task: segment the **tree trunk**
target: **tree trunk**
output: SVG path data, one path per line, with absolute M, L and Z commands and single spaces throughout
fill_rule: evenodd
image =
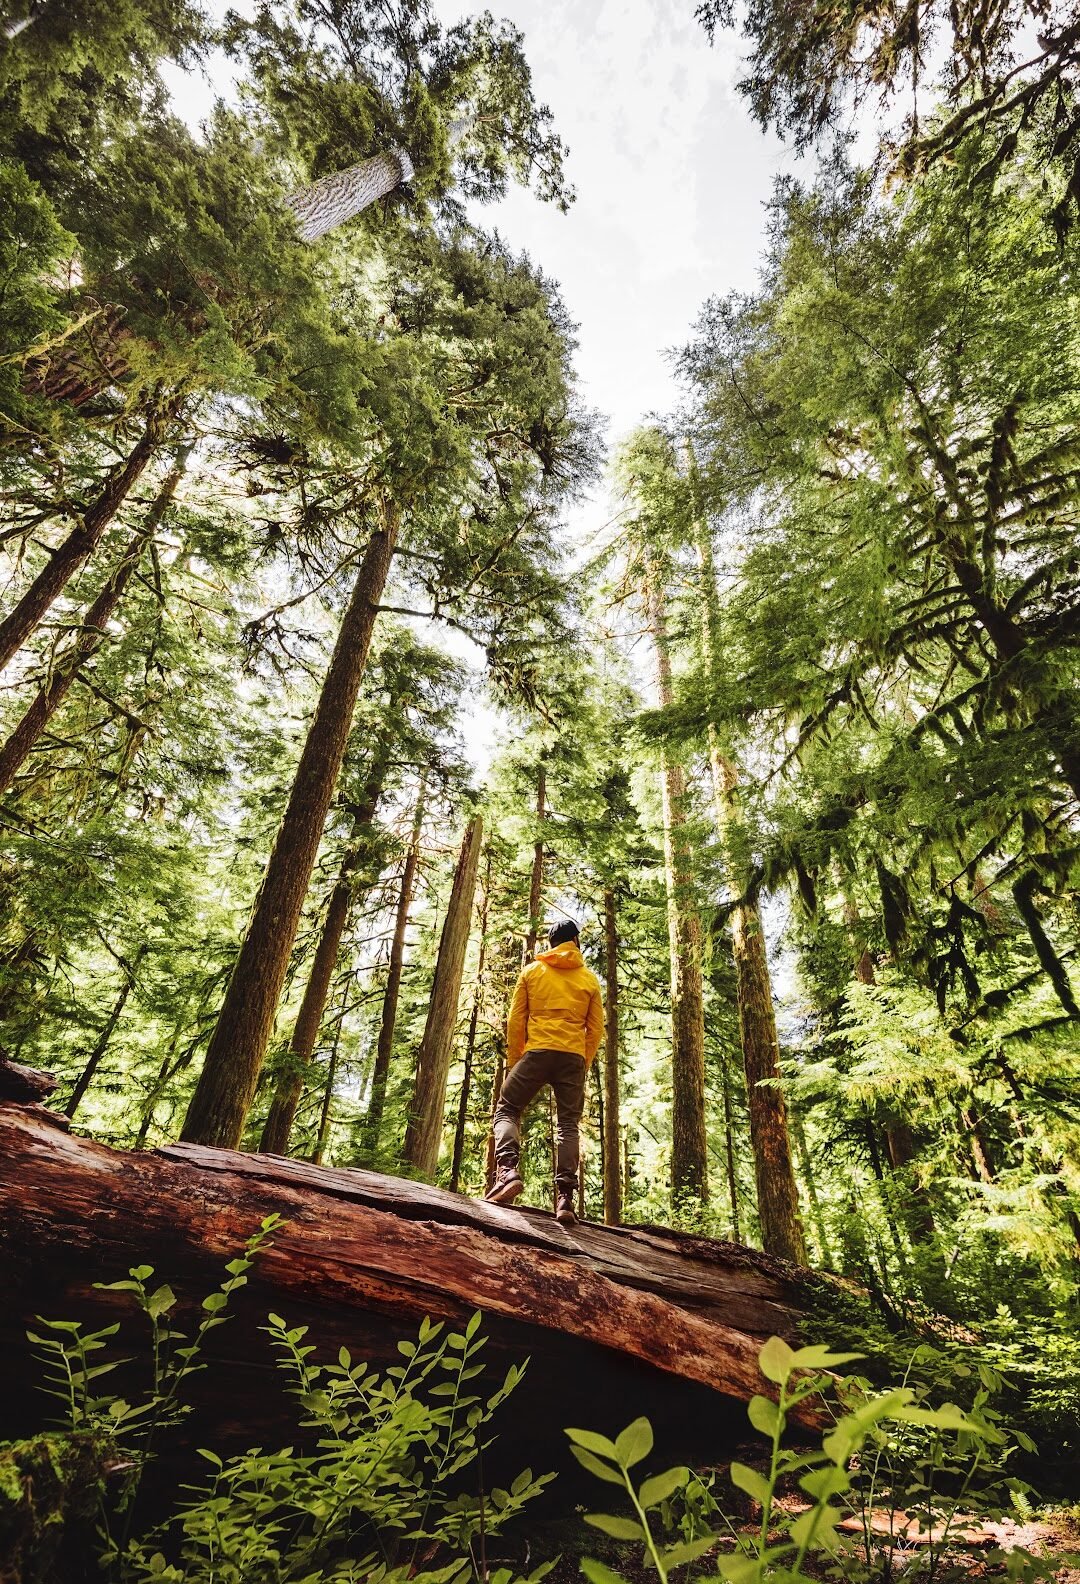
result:
M 619 1144 L 620 1114 L 618 941 L 616 901 L 613 887 L 604 890 L 605 948 L 605 987 L 606 991 L 604 1077 L 604 1101 L 602 1119 L 604 1218 L 607 1225 L 620 1225 L 622 1220 L 622 1193 Z
M 313 1164 L 320 1165 L 323 1159 L 331 1124 L 331 1113 L 341 1037 L 344 1020 L 344 1010 L 338 1020 L 328 1062 L 317 1134 L 311 1158 Z
M 546 765 L 542 757 L 537 770 L 536 819 L 538 838 L 534 845 L 534 855 L 530 881 L 529 908 L 529 920 L 523 952 L 523 966 L 527 966 L 534 958 L 539 929 L 543 890 L 544 862 L 545 858 L 543 832 L 546 813 Z
M 359 571 L 297 770 L 290 796 L 181 1134 L 189 1142 L 238 1146 L 258 1081 L 304 903 L 345 751 L 379 606 L 394 551 L 399 522 L 396 506 L 382 501 L 382 521 L 373 534 Z
M 780 1083 L 779 1050 L 766 947 L 758 903 L 747 900 L 732 908 L 731 919 L 741 1044 L 745 1072 L 762 1244 L 768 1253 L 798 1262 L 805 1261 L 805 1241 L 800 1217 L 785 1099 Z M 736 897 L 746 891 L 739 875 L 738 773 L 734 761 L 723 753 L 715 724 L 709 723 L 708 742 L 717 827 L 727 863 L 729 888 Z M 694 524 L 701 582 L 702 648 L 709 671 L 718 672 L 723 661 L 711 539 L 705 521 L 698 515 Z
M 424 1034 L 418 1054 L 414 1095 L 403 1148 L 403 1159 L 418 1173 L 430 1177 L 435 1175 L 442 1135 L 446 1086 L 457 1019 L 463 970 L 470 931 L 483 829 L 482 817 L 475 814 L 467 829 L 462 843 L 441 935 Z
M 731 1217 L 731 1235 L 734 1242 L 741 1241 L 735 1146 L 734 1112 L 731 1079 L 726 1059 L 722 1064 L 722 1077 L 725 1135 L 725 1159 Z
M 47 679 L 0 749 L 0 795 L 8 790 L 44 728 L 62 703 L 83 666 L 92 658 L 105 640 L 107 627 L 131 580 L 146 549 L 171 503 L 185 466 L 189 448 L 185 447 L 179 454 L 139 529 L 134 533 L 104 587 L 88 610 L 72 644 L 51 665 Z
M 371 1164 L 379 1148 L 389 1072 L 393 1048 L 409 917 L 418 865 L 424 814 L 425 784 L 422 779 L 416 802 L 411 835 L 400 886 L 383 1001 L 370 1098 L 364 1124 L 360 1156 L 362 1164 Z
M 274 1096 L 263 1129 L 259 1149 L 262 1153 L 287 1154 L 296 1110 L 303 1092 L 305 1071 L 313 1055 L 354 894 L 355 872 L 366 849 L 365 838 L 372 826 L 388 768 L 384 755 L 378 755 L 354 819 L 348 847 L 329 901 L 291 1039 L 287 1059 L 277 1080 Z
M 706 1201 L 708 1197 L 707 1154 L 704 1089 L 704 1025 L 700 922 L 693 896 L 691 858 L 686 832 L 686 791 L 684 770 L 672 760 L 667 745 L 661 744 L 661 760 L 665 869 L 671 969 L 672 1036 L 672 1141 L 671 1186 L 674 1199 L 687 1196 Z M 650 631 L 654 645 L 659 702 L 665 710 L 673 704 L 673 694 L 663 573 L 654 556 L 649 554 L 646 591 Z
M 453 1192 L 458 1192 L 463 1158 L 477 1033 L 483 998 L 487 945 L 487 933 L 491 886 L 492 850 L 489 844 L 487 856 L 479 919 L 480 937 L 476 980 L 465 1049 L 464 1069 L 455 1132 L 449 1189 Z
M 69 1118 L 73 1118 L 92 1081 L 111 1040 L 135 983 L 138 968 L 148 949 L 145 945 L 140 947 L 131 965 L 124 964 L 125 979 L 103 1027 L 65 1106 L 64 1113 Z
M 401 148 L 392 149 L 339 172 L 335 172 L 290 195 L 285 201 L 297 216 L 299 234 L 304 241 L 312 242 L 413 178 L 414 170 L 408 155 Z

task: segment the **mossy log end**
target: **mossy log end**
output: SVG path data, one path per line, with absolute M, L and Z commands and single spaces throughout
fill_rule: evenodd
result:
M 0 1387 L 10 1434 L 31 1432 L 41 1421 L 44 1401 L 35 1390 L 24 1332 L 37 1315 L 101 1325 L 123 1320 L 121 1353 L 145 1373 L 146 1328 L 126 1297 L 94 1287 L 124 1277 L 131 1266 L 146 1263 L 181 1296 L 180 1325 L 220 1281 L 224 1265 L 272 1212 L 286 1218 L 233 1302 L 233 1318 L 211 1334 L 191 1435 L 220 1449 L 290 1439 L 284 1395 L 275 1385 L 264 1325 L 271 1310 L 308 1327 L 319 1357 L 333 1357 L 341 1345 L 376 1364 L 387 1363 L 425 1315 L 457 1324 L 481 1309 L 493 1366 L 530 1358 L 526 1379 L 502 1417 L 514 1452 L 551 1453 L 567 1423 L 616 1430 L 640 1412 L 650 1414 L 661 1437 L 666 1426 L 684 1456 L 729 1448 L 746 1434 L 744 1401 L 767 1387 L 755 1363 L 761 1342 L 772 1332 L 794 1339 L 814 1308 L 816 1282 L 808 1274 L 747 1249 L 652 1228 L 559 1227 L 550 1213 L 497 1208 L 416 1182 L 357 1170 L 328 1170 L 292 1160 L 187 1144 L 152 1152 L 122 1153 L 51 1127 L 39 1107 L 0 1102 L 0 1249 L 6 1300 L 0 1311 Z

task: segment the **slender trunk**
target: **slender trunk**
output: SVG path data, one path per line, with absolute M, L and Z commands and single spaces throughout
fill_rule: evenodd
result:
M 454 1140 L 451 1174 L 449 1186 L 451 1192 L 458 1192 L 463 1158 L 477 1033 L 483 998 L 487 945 L 487 933 L 492 871 L 492 851 L 489 844 L 487 856 L 479 919 L 480 938 L 476 981 L 466 1043 L 463 1075 Z
M 146 1100 L 134 1146 L 136 1150 L 144 1148 L 154 1117 L 154 1111 L 158 1100 L 163 1093 L 173 1072 L 177 1047 L 184 1030 L 184 1023 L 177 1023 L 165 1054 Z
M 64 1111 L 69 1118 L 73 1118 L 95 1075 L 101 1061 L 105 1054 L 135 983 L 138 967 L 149 948 L 141 946 L 130 966 L 125 965 L 125 979 L 96 1042 L 75 1085 Z
M 622 1218 L 622 1202 L 619 1141 L 620 1115 L 618 943 L 616 900 L 613 887 L 604 890 L 605 948 L 605 987 L 606 991 L 604 1077 L 604 1101 L 602 1119 L 604 1214 L 605 1224 L 620 1225 Z
M 306 1070 L 313 1055 L 354 894 L 355 872 L 366 848 L 365 838 L 372 826 L 387 771 L 385 756 L 378 756 L 355 815 L 347 852 L 330 896 L 286 1060 L 279 1075 L 258 1148 L 260 1152 L 287 1155 L 295 1115 L 303 1090 Z
M 599 1171 L 602 1188 L 606 1181 L 607 1164 L 606 1115 L 604 1096 L 606 1061 L 606 1056 L 604 1063 L 594 1059 L 592 1066 L 595 1088 L 595 1099 L 598 1121 Z M 600 1072 L 603 1065 L 604 1073 Z
M 315 1143 L 311 1158 L 312 1163 L 321 1164 L 323 1159 L 331 1123 L 331 1112 L 340 1044 L 344 1019 L 343 1015 L 338 1021 L 328 1063 L 319 1124 Z
M 0 622 L 0 671 L 6 666 L 28 640 L 75 573 L 94 550 L 162 442 L 169 418 L 175 413 L 175 406 L 164 411 L 153 411 L 147 419 L 142 432 L 126 459 L 109 472 L 96 498 L 86 510 L 80 523 L 52 553 L 45 565 L 4 620 Z
M 976 1177 L 986 1184 L 994 1184 L 995 1174 L 991 1164 L 989 1150 L 983 1133 L 980 1119 L 972 1107 L 961 1107 L 959 1114 L 963 1128 L 968 1138 L 972 1162 Z
M 725 1134 L 725 1159 L 731 1217 L 731 1233 L 733 1242 L 741 1241 L 735 1146 L 734 1112 L 730 1073 L 725 1060 L 722 1065 L 722 1076 Z
M 172 500 L 186 464 L 188 448 L 183 448 L 139 529 L 133 534 L 104 587 L 90 607 L 72 644 L 53 663 L 46 681 L 0 749 L 0 795 L 8 790 L 46 725 L 61 705 L 83 666 L 93 657 L 105 640 L 107 627 L 135 572 L 143 555 Z
M 534 854 L 530 882 L 529 909 L 529 920 L 523 952 L 523 965 L 527 965 L 534 957 L 538 935 L 542 902 L 545 852 L 544 851 L 543 831 L 546 814 L 546 766 L 542 758 L 537 771 L 536 820 L 538 838 L 534 845 Z
M 276 839 L 182 1131 L 184 1141 L 238 1148 L 259 1076 L 327 816 L 342 763 L 379 606 L 394 551 L 399 521 L 396 509 L 384 501 L 381 524 L 374 533 L 359 570 Z
M 414 1095 L 403 1148 L 403 1158 L 416 1172 L 431 1178 L 435 1174 L 442 1134 L 446 1087 L 457 1017 L 462 976 L 470 931 L 483 829 L 482 817 L 475 814 L 467 829 L 462 843 L 441 935 L 426 1024 L 418 1054 Z
M 389 1072 L 393 1048 L 409 918 L 418 866 L 425 805 L 425 784 L 422 779 L 415 806 L 412 829 L 401 880 L 395 918 L 369 1102 L 362 1135 L 361 1162 L 370 1165 L 378 1155 Z
M 674 1199 L 687 1196 L 707 1201 L 708 1190 L 704 1084 L 704 1025 L 700 921 L 693 898 L 691 856 L 686 831 L 686 788 L 683 768 L 672 760 L 666 744 L 661 746 L 661 765 L 665 867 L 671 970 L 672 1036 L 672 1151 L 671 1184 Z M 655 652 L 659 702 L 665 710 L 674 703 L 663 571 L 650 553 L 647 573 L 648 619 Z
M 746 1080 L 751 1139 L 754 1156 L 759 1218 L 763 1247 L 770 1254 L 797 1262 L 805 1260 L 805 1241 L 801 1223 L 784 1094 L 780 1084 L 779 1049 L 767 953 L 759 906 L 756 899 L 742 901 L 732 909 L 731 918 L 741 1043 Z M 729 889 L 738 897 L 745 889 L 739 875 L 739 841 L 738 770 L 733 760 L 724 754 L 715 724 L 709 723 L 708 742 L 716 821 L 727 864 Z M 699 517 L 694 525 L 701 582 L 702 647 L 709 671 L 719 672 L 723 663 L 711 538 L 706 523 Z
M 792 1128 L 801 1159 L 802 1173 L 806 1185 L 812 1220 L 820 1247 L 822 1260 L 826 1267 L 831 1267 L 833 1263 L 833 1256 L 831 1252 L 804 1127 L 801 1117 L 796 1112 L 792 1117 Z

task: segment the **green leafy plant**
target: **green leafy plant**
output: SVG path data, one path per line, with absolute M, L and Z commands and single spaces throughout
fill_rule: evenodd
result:
M 1004 1449 L 1007 1440 L 987 1399 L 996 1382 L 982 1383 L 969 1410 L 950 1402 L 931 1407 L 925 1389 L 906 1382 L 882 1392 L 860 1377 L 837 1377 L 835 1369 L 861 1356 L 817 1345 L 794 1350 L 780 1338 L 772 1337 L 758 1355 L 761 1372 L 776 1388 L 776 1396 L 754 1395 L 747 1408 L 751 1423 L 768 1441 L 768 1462 L 762 1471 L 737 1460 L 730 1465 L 730 1482 L 760 1506 L 760 1521 L 750 1528 L 721 1513 L 732 1549 L 715 1561 L 720 1577 L 732 1584 L 802 1584 L 814 1577 L 891 1578 L 896 1557 L 896 1544 L 878 1544 L 869 1517 L 877 1500 L 895 1501 L 901 1486 L 908 1497 L 920 1496 L 911 1506 L 934 1540 L 919 1553 L 925 1576 L 940 1578 L 949 1543 L 960 1538 L 951 1522 L 964 1502 L 970 1503 L 981 1474 L 999 1472 L 988 1449 Z M 589 1513 L 585 1521 L 614 1539 L 641 1543 L 645 1562 L 666 1584 L 670 1573 L 711 1551 L 723 1537 L 716 1531 L 666 1544 L 660 1534 L 671 1525 L 671 1499 L 697 1478 L 686 1467 L 675 1467 L 635 1485 L 629 1471 L 647 1458 L 654 1442 L 648 1420 L 638 1419 L 613 1441 L 592 1431 L 567 1430 L 574 1455 L 590 1473 L 627 1491 L 635 1516 Z M 1011 1578 L 1052 1578 L 1061 1558 L 1036 1558 L 1019 1548 L 990 1554 L 1004 1564 Z M 818 1450 L 784 1447 L 784 1434 L 796 1412 L 804 1421 L 810 1412 L 829 1424 Z M 580 1563 L 591 1584 L 626 1584 L 621 1575 L 593 1558 Z M 857 1538 L 841 1532 L 838 1525 L 854 1513 L 862 1520 Z M 793 1487 L 802 1495 L 797 1504 L 777 1499 Z
M 89 1332 L 76 1322 L 40 1320 L 32 1337 L 46 1366 L 49 1392 L 63 1404 L 65 1428 L 111 1446 L 122 1479 L 99 1510 L 100 1565 L 109 1584 L 155 1580 L 188 1584 L 345 1584 L 362 1579 L 378 1584 L 417 1579 L 423 1584 L 464 1584 L 475 1575 L 490 1584 L 538 1584 L 554 1563 L 546 1562 L 519 1581 L 511 1568 L 488 1565 L 487 1545 L 554 1476 L 523 1471 L 505 1487 L 483 1488 L 485 1426 L 523 1377 L 524 1365 L 512 1365 L 495 1391 L 481 1392 L 481 1315 L 475 1312 L 461 1333 L 424 1319 L 417 1340 L 397 1343 L 402 1362 L 378 1373 L 343 1347 L 333 1363 L 317 1363 L 306 1330 L 271 1314 L 266 1328 L 286 1393 L 296 1401 L 299 1445 L 270 1450 L 257 1447 L 226 1458 L 207 1448 L 199 1451 L 214 1472 L 206 1484 L 186 1487 L 187 1497 L 164 1521 L 142 1526 L 136 1500 L 144 1473 L 191 1410 L 182 1390 L 193 1373 L 207 1366 L 201 1355 L 208 1333 L 227 1319 L 229 1302 L 281 1220 L 271 1216 L 226 1269 L 227 1279 L 202 1301 L 199 1320 L 189 1335 L 170 1320 L 178 1300 L 170 1285 L 153 1283 L 153 1269 L 141 1265 L 107 1289 L 130 1294 L 151 1326 L 152 1382 L 144 1398 L 102 1395 L 95 1384 L 124 1361 L 105 1356 L 120 1326 Z

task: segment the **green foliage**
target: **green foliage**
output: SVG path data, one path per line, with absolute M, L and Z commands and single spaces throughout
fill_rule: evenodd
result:
M 1009 1453 L 1032 1444 L 1021 1431 L 1010 1442 L 988 1400 L 1002 1382 L 993 1370 L 980 1365 L 978 1387 L 967 1410 L 950 1401 L 932 1405 L 930 1387 L 907 1383 L 882 1391 L 863 1378 L 836 1376 L 836 1368 L 861 1356 L 816 1344 L 795 1349 L 773 1336 L 758 1355 L 761 1374 L 776 1387 L 775 1395 L 753 1395 L 747 1409 L 751 1425 L 769 1444 L 763 1469 L 733 1460 L 728 1471 L 729 1482 L 761 1510 L 754 1529 L 735 1519 L 724 1519 L 732 1546 L 715 1557 L 719 1576 L 731 1584 L 804 1584 L 821 1576 L 864 1580 L 892 1578 L 902 1537 L 892 1523 L 884 1537 L 870 1520 L 885 1505 L 909 1514 L 929 1541 L 919 1560 L 930 1578 L 966 1577 L 966 1564 L 951 1555 L 964 1541 L 959 1516 L 974 1511 L 1000 1516 L 1002 1505 L 1026 1513 L 1028 1486 L 1003 1476 Z M 661 1536 L 672 1520 L 666 1505 L 694 1479 L 688 1469 L 675 1467 L 636 1486 L 629 1471 L 652 1451 L 652 1431 L 647 1420 L 636 1420 L 613 1441 L 592 1431 L 567 1430 L 575 1457 L 595 1477 L 626 1488 L 636 1517 L 587 1513 L 586 1521 L 615 1540 L 642 1543 L 646 1562 L 662 1580 L 717 1547 L 724 1535 L 713 1531 L 665 1546 Z M 1066 1558 L 1036 1558 L 1019 1547 L 990 1557 L 1007 1566 L 1008 1577 L 1051 1580 Z M 793 1417 L 829 1425 L 818 1451 L 784 1447 L 784 1435 Z M 580 1565 L 590 1584 L 625 1584 L 621 1574 L 588 1557 Z M 910 1367 L 935 1359 L 934 1387 L 952 1375 L 930 1348 L 912 1359 Z M 854 1536 L 838 1526 L 852 1515 L 859 1520 Z
M 486 1545 L 552 1480 L 526 1469 L 504 1487 L 475 1484 L 491 1418 L 519 1383 L 525 1366 L 511 1366 L 498 1389 L 484 1392 L 479 1312 L 460 1333 L 425 1319 L 416 1342 L 398 1342 L 403 1362 L 380 1374 L 342 1348 L 334 1363 L 317 1364 L 306 1330 L 271 1314 L 266 1328 L 287 1394 L 295 1400 L 300 1446 L 221 1456 L 206 1448 L 200 1453 L 215 1471 L 204 1486 L 192 1486 L 171 1516 L 147 1526 L 137 1502 L 145 1474 L 191 1409 L 184 1390 L 193 1373 L 206 1368 L 205 1345 L 209 1332 L 227 1321 L 230 1301 L 279 1224 L 270 1216 L 228 1267 L 225 1281 L 202 1300 L 199 1322 L 189 1336 L 171 1319 L 178 1297 L 168 1284 L 154 1284 L 152 1267 L 140 1266 L 105 1290 L 130 1294 L 150 1325 L 152 1384 L 145 1397 L 132 1401 L 100 1392 L 96 1383 L 121 1362 L 106 1356 L 120 1329 L 119 1323 L 89 1334 L 78 1322 L 41 1320 L 31 1339 L 40 1350 L 51 1395 L 62 1405 L 66 1436 L 17 1450 L 1 1467 L 6 1526 L 26 1527 L 28 1555 L 39 1556 L 37 1531 L 46 1520 L 61 1526 L 97 1499 L 103 1576 L 120 1584 L 146 1579 L 209 1581 L 227 1577 L 271 1584 L 420 1579 L 425 1584 L 463 1584 L 475 1574 L 486 1577 Z M 47 1520 L 30 1504 L 22 1471 L 29 1457 L 52 1456 L 58 1483 L 74 1459 L 83 1508 L 58 1500 L 56 1516 Z M 89 1453 L 98 1469 L 107 1453 L 126 1474 L 109 1494 L 86 1473 Z M 537 1584 L 553 1564 L 545 1564 L 520 1581 L 500 1570 L 501 1584 Z

